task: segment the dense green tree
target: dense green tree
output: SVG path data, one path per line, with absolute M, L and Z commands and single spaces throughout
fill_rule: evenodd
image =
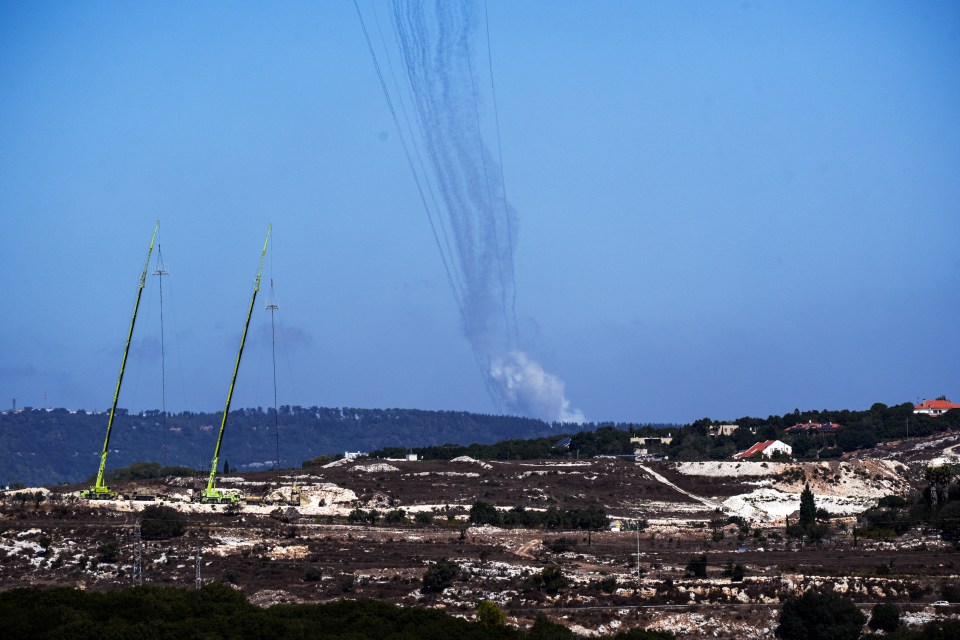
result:
M 707 559 L 705 555 L 700 555 L 690 560 L 685 568 L 688 574 L 698 578 L 705 578 L 707 575 Z
M 99 561 L 107 563 L 113 563 L 119 558 L 119 545 L 115 542 L 108 542 L 98 546 L 99 557 Z
M 492 627 L 502 626 L 505 622 L 506 616 L 505 612 L 495 603 L 489 600 L 483 600 L 477 606 L 476 611 L 477 621 L 481 626 Z
M 181 513 L 171 507 L 160 505 L 148 505 L 141 514 L 141 536 L 147 540 L 154 540 L 167 539 L 182 536 L 186 529 L 186 524 Z
M 428 568 L 423 578 L 422 585 L 422 589 L 424 593 L 436 593 L 442 591 L 453 582 L 460 571 L 459 565 L 455 562 L 445 559 L 440 559 Z
M 384 518 L 385 523 L 388 524 L 395 525 L 404 523 L 406 519 L 406 511 L 403 509 L 395 509 L 387 512 Z
M 525 637 L 529 640 L 576 640 L 577 636 L 569 629 L 563 625 L 552 621 L 541 615 L 537 619 Z
M 499 525 L 501 521 L 500 513 L 495 506 L 490 503 L 479 501 L 471 506 L 469 517 L 471 523 L 477 525 Z
M 851 600 L 833 593 L 823 593 L 807 592 L 801 596 L 788 598 L 783 604 L 776 635 L 787 640 L 855 640 L 860 637 L 862 628 L 866 621 L 866 617 Z
M 429 525 L 433 523 L 434 519 L 433 513 L 426 511 L 420 511 L 415 514 L 414 519 L 415 522 L 420 525 Z
M 899 609 L 895 604 L 887 603 L 877 603 L 872 610 L 868 625 L 872 630 L 882 630 L 888 632 L 896 631 L 900 624 L 900 613 Z
M 540 573 L 534 575 L 529 578 L 528 583 L 532 589 L 538 590 L 551 595 L 556 595 L 560 591 L 569 585 L 570 581 L 562 572 L 559 566 L 551 565 L 542 569 Z
M 950 537 L 955 537 L 960 536 L 960 500 L 954 500 L 949 502 L 944 506 L 938 512 L 934 521 L 935 526 L 940 529 L 943 534 Z
M 807 482 L 800 496 L 799 523 L 801 528 L 806 529 L 816 524 L 816 506 L 814 496 Z

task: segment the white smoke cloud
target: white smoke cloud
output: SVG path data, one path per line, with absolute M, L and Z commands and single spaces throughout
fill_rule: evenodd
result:
M 565 383 L 556 376 L 545 371 L 539 363 L 531 359 L 523 351 L 515 350 L 509 353 L 506 359 L 497 358 L 492 361 L 488 375 L 497 388 L 505 402 L 513 409 L 524 415 L 533 416 L 552 422 L 583 423 L 585 419 L 584 414 L 578 409 L 570 409 L 570 402 L 565 396 Z

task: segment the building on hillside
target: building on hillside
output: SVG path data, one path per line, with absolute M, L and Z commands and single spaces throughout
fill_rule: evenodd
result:
M 950 402 L 944 395 L 934 400 L 924 400 L 921 404 L 915 405 L 913 413 L 930 415 L 932 418 L 940 415 L 951 409 L 960 409 L 960 405 Z
M 788 433 L 799 433 L 804 432 L 809 433 L 813 432 L 820 433 L 824 432 L 829 433 L 838 431 L 841 426 L 837 423 L 831 422 L 817 423 L 810 421 L 806 423 L 798 423 L 784 430 Z
M 650 453 L 649 448 L 658 445 L 667 446 L 673 441 L 672 433 L 665 437 L 634 437 L 630 438 L 630 443 L 634 445 L 634 455 L 636 460 L 661 459 L 659 456 L 654 456 Z
M 721 425 L 711 426 L 709 429 L 709 435 L 713 437 L 724 436 L 731 436 L 739 428 L 739 424 L 723 424 Z
M 762 442 L 758 442 L 745 451 L 733 455 L 734 459 L 748 459 L 758 455 L 765 458 L 771 458 L 774 454 L 781 453 L 791 457 L 792 453 L 792 447 L 778 440 L 769 440 Z

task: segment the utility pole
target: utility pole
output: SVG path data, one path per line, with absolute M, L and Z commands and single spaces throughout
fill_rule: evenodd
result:
M 640 520 L 638 519 L 636 522 L 636 532 L 637 554 L 636 562 L 637 566 L 637 579 L 639 583 L 641 577 L 640 562 L 640 535 L 639 537 L 640 529 L 639 524 Z
M 198 591 L 202 587 L 201 570 L 201 564 L 200 547 L 198 546 L 195 551 L 195 587 Z
M 134 532 L 133 571 L 133 586 L 140 586 L 143 584 L 142 563 L 142 550 L 141 527 L 141 522 L 139 519 L 135 521 Z

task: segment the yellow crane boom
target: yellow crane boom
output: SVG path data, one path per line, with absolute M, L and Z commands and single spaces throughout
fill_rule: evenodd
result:
M 128 355 L 130 347 L 142 292 L 144 288 L 151 255 L 159 225 L 159 221 L 157 221 L 150 243 L 141 274 L 132 318 L 129 329 L 123 354 L 119 373 L 109 417 L 98 471 L 95 484 L 87 490 L 81 492 L 81 497 L 89 499 L 113 499 L 117 497 L 117 493 L 104 485 L 103 478 L 109 447 L 109 442 Z
M 240 496 L 233 492 L 227 493 L 220 490 L 215 487 L 216 476 L 220 451 L 233 393 L 248 330 L 258 291 L 260 287 L 262 270 L 272 228 L 269 224 L 255 279 L 251 300 L 244 327 L 222 418 L 218 437 L 213 457 L 207 485 L 201 496 L 201 502 L 208 503 L 234 503 L 239 502 Z

